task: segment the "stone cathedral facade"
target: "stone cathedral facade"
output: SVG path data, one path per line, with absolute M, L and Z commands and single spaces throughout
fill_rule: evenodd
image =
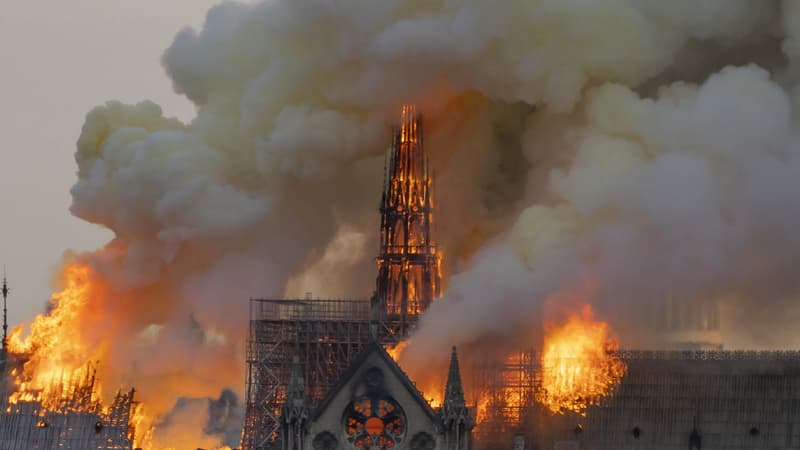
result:
M 471 412 L 466 406 L 455 348 L 452 353 L 443 406 L 434 410 L 416 388 L 414 384 L 378 342 L 370 342 L 320 403 L 313 408 L 309 407 L 303 388 L 304 384 L 299 361 L 295 365 L 281 416 L 280 444 L 281 450 L 471 450 L 471 433 L 474 422 Z

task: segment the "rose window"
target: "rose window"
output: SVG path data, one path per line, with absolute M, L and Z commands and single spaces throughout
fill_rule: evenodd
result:
M 367 450 L 373 447 L 383 450 L 393 449 L 402 439 L 405 432 L 405 417 L 399 405 L 392 399 L 382 396 L 365 396 L 350 404 L 345 412 L 344 422 L 347 439 L 357 448 Z

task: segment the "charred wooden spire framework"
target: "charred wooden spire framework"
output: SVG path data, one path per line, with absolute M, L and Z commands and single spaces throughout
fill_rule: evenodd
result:
M 422 121 L 413 105 L 405 105 L 402 110 L 401 126 L 395 132 L 386 170 L 380 209 L 381 214 L 380 237 L 381 241 L 380 254 L 377 259 L 378 267 L 375 302 L 382 322 L 386 323 L 390 331 L 400 337 L 406 336 L 413 328 L 418 318 L 439 295 L 441 258 L 433 241 L 431 232 L 434 208 L 433 187 L 429 161 L 424 149 Z
M 273 449 L 281 438 L 281 415 L 291 391 L 296 393 L 297 386 L 290 388 L 293 373 L 304 373 L 305 398 L 309 405 L 319 402 L 341 373 L 373 338 L 385 345 L 392 346 L 403 340 L 413 329 L 417 320 L 440 293 L 440 256 L 432 238 L 432 228 L 434 208 L 433 184 L 429 162 L 424 149 L 422 121 L 413 104 L 402 107 L 401 126 L 394 130 L 392 144 L 388 154 L 381 203 L 381 246 L 377 259 L 378 273 L 373 300 L 269 299 L 251 299 L 251 305 L 247 360 L 248 364 L 245 421 L 242 444 L 245 449 Z M 291 362 L 297 357 L 300 367 Z

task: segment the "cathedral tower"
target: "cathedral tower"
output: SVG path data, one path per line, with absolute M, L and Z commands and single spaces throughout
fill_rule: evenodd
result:
M 432 182 L 428 158 L 425 154 L 421 119 L 413 105 L 406 105 L 402 107 L 401 127 L 395 131 L 385 171 L 385 176 L 380 209 L 381 214 L 380 253 L 377 258 L 378 270 L 375 299 L 380 317 L 392 333 L 401 337 L 407 335 L 420 316 L 440 293 L 440 257 L 431 236 L 434 203 Z

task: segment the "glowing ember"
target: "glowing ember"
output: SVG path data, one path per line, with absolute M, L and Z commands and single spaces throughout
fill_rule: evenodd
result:
M 568 411 L 584 414 L 587 407 L 598 403 L 602 397 L 609 395 L 625 373 L 627 368 L 620 359 L 611 353 L 618 348 L 616 342 L 609 334 L 609 328 L 606 323 L 593 320 L 592 308 L 587 305 L 583 307 L 580 315 L 572 315 L 559 327 L 546 331 L 542 361 L 542 370 L 543 394 L 540 400 L 552 413 L 561 413 Z

